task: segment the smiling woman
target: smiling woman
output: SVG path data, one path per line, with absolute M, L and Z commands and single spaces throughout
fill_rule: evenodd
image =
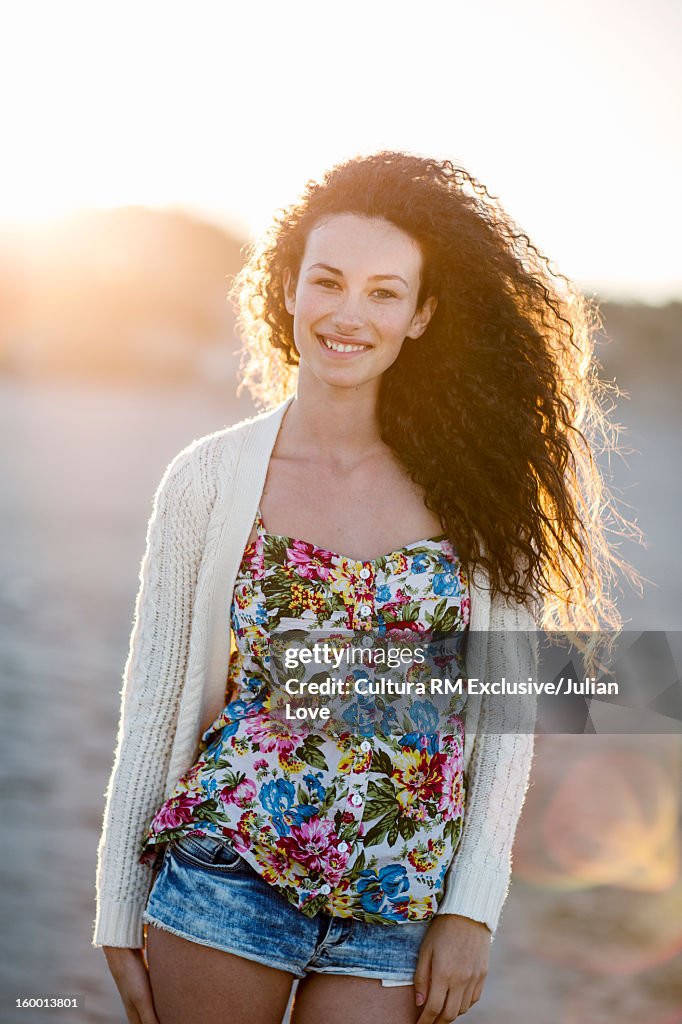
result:
M 449 163 L 386 151 L 337 166 L 277 218 L 234 282 L 245 346 L 244 381 L 266 407 L 262 415 L 194 441 L 171 462 L 155 497 L 122 698 L 120 730 L 99 852 L 96 945 L 102 945 L 132 1020 L 279 1024 L 295 978 L 299 979 L 291 1024 L 363 1024 L 369 1017 L 401 1024 L 444 1024 L 465 1013 L 481 997 L 490 947 L 509 886 L 512 842 L 525 795 L 533 752 L 534 707 L 507 702 L 500 712 L 460 691 L 445 703 L 416 686 L 357 689 L 357 669 L 340 674 L 335 734 L 324 727 L 334 716 L 277 715 L 276 642 L 283 637 L 354 637 L 363 649 L 419 641 L 447 676 L 461 678 L 466 638 L 468 677 L 522 679 L 535 675 L 535 626 L 587 629 L 619 623 L 607 586 L 616 560 L 606 541 L 604 514 L 613 510 L 591 455 L 605 425 L 592 358 L 589 309 L 470 175 Z M 423 684 L 424 666 L 416 661 L 405 673 Z
M 420 285 L 422 257 L 418 246 L 412 238 L 386 220 L 349 213 L 322 219 L 310 232 L 296 282 L 290 268 L 285 268 L 283 276 L 286 310 L 293 318 L 294 339 L 300 363 L 299 386 L 304 386 L 303 379 L 309 372 L 330 389 L 337 386 L 370 389 L 376 402 L 381 374 L 396 360 L 406 339 L 416 339 L 422 335 L 436 306 L 436 299 L 431 295 L 420 310 L 416 309 Z M 375 273 L 375 267 L 397 268 L 402 272 Z M 332 256 L 337 266 L 328 263 Z

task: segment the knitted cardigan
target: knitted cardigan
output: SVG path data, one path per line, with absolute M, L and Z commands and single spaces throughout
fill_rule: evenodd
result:
M 223 708 L 230 648 L 229 611 L 235 579 L 263 489 L 270 457 L 289 398 L 274 409 L 193 441 L 170 461 L 156 491 L 148 526 L 128 655 L 124 670 L 114 762 L 107 787 L 96 874 L 96 913 L 92 946 L 144 947 L 142 916 L 153 880 L 151 868 L 138 862 L 141 838 L 152 817 L 182 774 L 197 760 L 200 736 Z M 460 843 L 446 877 L 445 893 L 437 912 L 462 915 L 485 923 L 494 935 L 509 885 L 513 839 L 526 791 L 533 752 L 534 706 L 510 701 L 498 726 L 487 697 L 470 697 L 466 705 L 464 763 L 466 787 L 465 825 Z M 469 631 L 489 638 L 475 647 L 474 665 L 467 663 L 468 676 L 483 679 L 533 676 L 537 646 L 529 638 L 535 625 L 528 609 L 490 596 L 485 576 L 479 571 L 470 582 L 471 610 Z M 504 645 L 503 637 L 515 630 L 520 643 Z

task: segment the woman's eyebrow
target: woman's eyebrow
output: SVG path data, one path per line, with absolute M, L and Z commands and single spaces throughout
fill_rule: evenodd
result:
M 317 268 L 323 269 L 330 273 L 335 274 L 342 277 L 344 272 L 325 263 L 318 262 L 311 265 L 308 269 L 311 270 Z M 400 275 L 392 274 L 378 274 L 370 276 L 369 280 L 380 280 L 393 279 L 401 281 L 408 289 L 410 287 L 405 280 Z

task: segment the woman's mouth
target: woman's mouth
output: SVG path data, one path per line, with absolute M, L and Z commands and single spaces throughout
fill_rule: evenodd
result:
M 327 336 L 317 335 L 318 340 L 324 349 L 329 352 L 344 356 L 350 356 L 361 353 L 368 350 L 371 346 L 365 343 L 353 342 L 341 342 Z

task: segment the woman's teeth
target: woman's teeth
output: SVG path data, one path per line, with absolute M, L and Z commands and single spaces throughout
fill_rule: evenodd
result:
M 326 347 L 334 351 L 343 352 L 348 352 L 361 351 L 368 347 L 364 345 L 342 344 L 331 341 L 324 336 L 322 339 Z

